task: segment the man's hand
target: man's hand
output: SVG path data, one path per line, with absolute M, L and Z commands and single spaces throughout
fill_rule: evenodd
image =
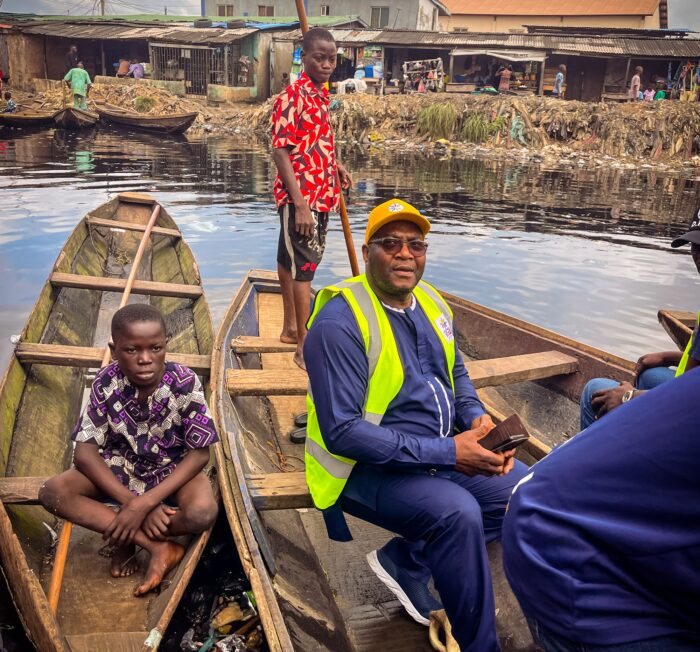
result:
M 122 505 L 115 517 L 107 527 L 103 534 L 103 539 L 109 542 L 110 545 L 116 545 L 120 546 L 132 543 L 136 534 L 141 527 L 146 517 L 152 509 L 148 502 L 141 496 L 136 496 L 126 503 Z
M 486 435 L 488 431 L 488 426 L 484 425 L 477 428 L 460 433 L 454 436 L 456 451 L 456 459 L 455 470 L 470 476 L 479 475 L 491 476 L 506 473 L 506 455 L 502 453 L 493 453 L 479 444 L 478 440 Z
M 314 233 L 315 225 L 312 213 L 306 201 L 303 201 L 298 204 L 295 203 L 295 228 L 301 237 L 311 238 Z
M 629 382 L 625 381 L 618 386 L 608 389 L 598 391 L 593 394 L 591 402 L 593 408 L 596 412 L 596 418 L 600 418 L 610 411 L 621 405 L 623 395 L 628 391 L 635 388 Z
M 163 541 L 167 539 L 171 517 L 177 513 L 176 509 L 159 503 L 146 517 L 141 527 L 145 534 L 150 538 L 159 541 Z
M 471 423 L 471 430 L 484 426 L 486 429 L 485 434 L 488 434 L 495 426 L 490 415 L 484 414 L 474 419 Z
M 652 368 L 671 366 L 679 362 L 676 360 L 669 360 L 669 356 L 667 352 L 658 352 L 656 353 L 649 353 L 642 356 L 637 361 L 634 372 L 635 374 L 635 381 L 638 380 L 640 375 L 646 370 Z
M 337 162 L 337 166 L 338 174 L 342 190 L 346 190 L 353 187 L 353 181 L 352 177 L 345 167 L 339 162 Z

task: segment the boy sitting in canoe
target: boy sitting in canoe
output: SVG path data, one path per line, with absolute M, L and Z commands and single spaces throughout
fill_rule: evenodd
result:
M 190 368 L 165 360 L 167 343 L 165 323 L 159 311 L 147 304 L 131 304 L 117 311 L 112 319 L 110 348 L 115 361 L 100 370 L 93 383 L 89 401 L 72 435 L 75 445 L 73 468 L 49 479 L 40 489 L 39 498 L 44 507 L 58 516 L 100 533 L 109 544 L 116 547 L 111 561 L 111 574 L 115 577 L 129 576 L 139 569 L 134 559 L 136 544 L 151 553 L 144 580 L 133 591 L 137 597 L 157 588 L 166 574 L 178 564 L 184 554 L 184 548 L 168 537 L 203 532 L 214 523 L 218 509 L 208 477 L 202 472 L 209 459 L 209 446 L 219 440 L 199 380 Z M 104 500 L 118 504 L 117 514 Z

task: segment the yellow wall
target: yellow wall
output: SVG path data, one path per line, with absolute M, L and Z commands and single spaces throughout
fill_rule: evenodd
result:
M 586 26 L 595 27 L 649 29 L 658 29 L 660 24 L 658 8 L 654 16 L 563 16 L 531 16 L 455 15 L 442 18 L 440 23 L 442 31 L 453 31 L 457 29 L 467 29 L 471 32 L 496 32 L 505 33 L 511 30 L 524 30 L 523 25 L 557 26 L 564 27 L 581 27 Z

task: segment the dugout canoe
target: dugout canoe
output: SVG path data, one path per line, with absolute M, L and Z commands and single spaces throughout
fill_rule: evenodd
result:
M 96 105 L 96 110 L 100 117 L 101 121 L 111 124 L 127 127 L 134 129 L 160 133 L 179 134 L 187 130 L 198 116 L 198 112 L 180 113 L 160 116 L 144 115 L 109 105 Z
M 95 112 L 73 107 L 67 107 L 57 112 L 54 116 L 54 121 L 59 128 L 69 129 L 74 130 L 91 127 L 98 123 L 100 116 Z
M 695 327 L 697 323 L 697 314 L 689 311 L 673 310 L 662 309 L 658 311 L 658 318 L 659 322 L 672 340 L 681 351 L 684 351 Z
M 0 126 L 13 127 L 31 127 L 50 126 L 54 124 L 55 111 L 21 111 L 13 113 L 0 113 Z
M 212 361 L 212 400 L 223 437 L 217 460 L 223 501 L 243 563 L 254 589 L 271 650 L 350 650 L 415 651 L 430 650 L 427 629 L 408 619 L 401 606 L 368 569 L 364 554 L 384 544 L 393 535 L 355 519 L 348 519 L 355 541 L 341 544 L 328 540 L 320 512 L 313 510 L 303 474 L 304 447 L 290 443 L 287 433 L 293 428 L 293 415 L 305 410 L 306 375 L 291 362 L 293 346 L 278 342 L 282 321 L 282 301 L 276 272 L 252 270 L 244 279 L 228 309 L 217 334 Z M 634 363 L 456 296 L 444 294 L 455 314 L 455 331 L 475 385 L 496 422 L 515 410 L 527 421 L 535 438 L 522 447 L 519 455 L 529 464 L 544 456 L 552 446 L 578 431 L 578 398 L 585 382 L 598 375 L 631 381 Z M 504 652 L 534 650 L 524 619 L 501 568 L 499 544 L 491 544 L 490 551 L 497 605 L 497 626 Z
M 46 594 L 53 563 L 52 532 L 59 530 L 60 522 L 37 504 L 38 489 L 44 478 L 69 468 L 73 451 L 69 440 L 95 369 L 100 366 L 113 311 L 118 307 L 130 266 L 156 203 L 153 196 L 124 192 L 81 219 L 61 251 L 27 321 L 0 386 L 0 560 L 17 610 L 31 640 L 40 652 L 126 652 L 156 649 L 207 541 L 209 532 L 192 538 L 181 564 L 170 573 L 159 595 L 152 593 L 144 598 L 132 597 L 132 589 L 140 575 L 115 580 L 108 574 L 109 560 L 96 554 L 102 543 L 100 536 L 77 526 L 73 528 L 57 613 L 52 614 Z M 164 314 L 169 336 L 169 359 L 182 362 L 208 378 L 213 340 L 213 327 L 194 256 L 167 211 L 162 207 L 140 263 L 130 299 L 151 303 Z M 141 560 L 142 573 L 148 558 Z

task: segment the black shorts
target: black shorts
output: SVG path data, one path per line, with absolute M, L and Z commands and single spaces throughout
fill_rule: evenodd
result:
M 300 281 L 309 281 L 313 280 L 315 272 L 322 259 L 325 247 L 329 212 L 311 211 L 315 224 L 314 235 L 309 238 L 300 236 L 295 227 L 295 208 L 293 204 L 285 204 L 279 208 L 280 224 L 280 231 L 277 256 L 277 261 L 281 266 L 290 271 L 294 279 Z

